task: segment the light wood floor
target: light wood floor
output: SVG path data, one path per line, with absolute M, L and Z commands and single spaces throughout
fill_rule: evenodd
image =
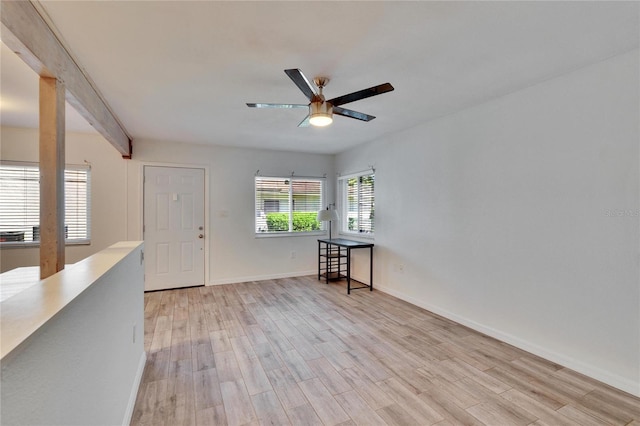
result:
M 149 293 L 145 294 L 145 347 L 148 359 L 133 415 L 132 425 L 226 424 L 359 425 L 428 425 L 432 424 L 541 425 L 640 425 L 640 400 L 564 368 L 497 341 L 380 292 L 360 289 L 347 296 L 343 282 L 326 285 L 311 277 L 296 278 Z

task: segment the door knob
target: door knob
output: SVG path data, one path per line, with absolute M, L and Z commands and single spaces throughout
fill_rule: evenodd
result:
M 204 238 L 204 235 L 203 234 L 199 234 L 198 237 L 200 239 Z

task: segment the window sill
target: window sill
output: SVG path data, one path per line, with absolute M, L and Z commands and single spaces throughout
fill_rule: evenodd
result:
M 40 242 L 0 242 L 0 249 L 9 249 L 30 248 L 40 248 Z M 65 246 L 72 246 L 91 245 L 91 240 L 79 240 L 77 241 L 69 241 L 65 242 Z
M 375 234 L 356 233 L 340 232 L 337 234 L 341 237 L 349 239 L 360 239 L 371 240 L 375 240 Z
M 289 237 L 300 237 L 321 236 L 325 236 L 328 234 L 327 231 L 314 231 L 310 232 L 292 232 L 270 233 L 267 232 L 263 233 L 255 233 L 255 238 L 266 238 Z

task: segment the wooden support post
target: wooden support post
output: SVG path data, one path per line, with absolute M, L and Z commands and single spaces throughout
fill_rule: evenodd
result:
M 41 279 L 46 278 L 63 269 L 65 264 L 65 243 L 64 220 L 65 210 L 64 179 L 65 157 L 65 86 L 55 78 L 41 77 L 40 82 L 39 118 L 40 198 L 40 271 Z

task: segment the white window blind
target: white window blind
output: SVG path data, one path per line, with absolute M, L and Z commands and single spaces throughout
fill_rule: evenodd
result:
M 263 234 L 292 233 L 300 233 L 317 231 L 321 230 L 321 224 L 317 220 L 317 212 L 323 208 L 324 179 L 261 177 L 255 177 L 255 232 Z
M 340 189 L 342 196 L 342 231 L 346 233 L 352 233 L 365 234 L 372 236 L 375 229 L 375 220 L 374 216 L 375 210 L 375 174 L 372 172 L 365 172 L 365 173 L 353 175 L 347 177 L 339 178 Z
M 37 163 L 14 163 L 2 162 L 0 166 L 0 244 L 5 245 L 37 244 L 40 238 L 39 209 L 40 199 L 39 168 Z M 65 232 L 66 242 L 81 244 L 90 242 L 90 167 L 86 166 L 67 165 L 64 173 L 65 189 Z

